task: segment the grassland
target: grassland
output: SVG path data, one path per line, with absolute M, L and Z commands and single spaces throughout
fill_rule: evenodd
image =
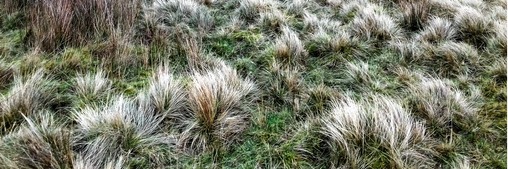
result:
M 507 29 L 506 0 L 0 0 L 0 168 L 397 168 L 458 168 L 507 168 L 507 104 Z

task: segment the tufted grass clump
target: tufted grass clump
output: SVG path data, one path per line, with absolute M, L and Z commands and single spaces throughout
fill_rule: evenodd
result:
M 20 124 L 23 120 L 23 116 L 30 117 L 31 114 L 34 114 L 38 111 L 44 109 L 46 105 L 50 103 L 52 99 L 51 96 L 53 90 L 49 78 L 47 78 L 42 70 L 38 70 L 29 77 L 24 77 L 19 75 L 15 75 L 13 85 L 5 95 L 1 95 L 0 100 L 0 133 L 4 134 L 10 132 Z
M 431 148 L 430 139 L 423 124 L 412 117 L 410 113 L 405 110 L 398 101 L 385 96 L 372 96 L 369 98 L 356 101 L 349 97 L 332 102 L 332 107 L 329 115 L 322 118 L 322 127 L 321 132 L 327 136 L 326 141 L 330 147 L 331 166 L 335 167 L 356 168 L 384 167 L 401 168 L 432 168 L 434 163 L 433 157 L 428 154 L 426 148 Z
M 189 85 L 187 101 L 191 113 L 183 119 L 182 134 L 179 136 L 178 145 L 188 152 L 195 154 L 205 151 L 215 151 L 228 148 L 233 143 L 240 140 L 239 136 L 247 127 L 249 123 L 248 119 L 250 115 L 246 106 L 251 103 L 256 89 L 254 84 L 251 80 L 242 78 L 235 70 L 224 63 L 219 66 L 202 72 L 194 72 L 191 77 L 191 81 Z

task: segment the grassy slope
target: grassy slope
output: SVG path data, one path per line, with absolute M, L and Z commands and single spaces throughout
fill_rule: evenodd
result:
M 425 61 L 405 61 L 397 51 L 392 49 L 384 42 L 360 40 L 338 51 L 319 50 L 320 44 L 311 40 L 311 32 L 305 28 L 304 19 L 300 16 L 291 14 L 280 5 L 279 7 L 285 15 L 285 21 L 299 36 L 304 43 L 308 55 L 296 65 L 301 65 L 295 73 L 297 84 L 288 83 L 276 76 L 280 72 L 270 70 L 275 59 L 280 62 L 274 52 L 274 45 L 280 33 L 279 27 L 255 22 L 241 22 L 238 27 L 231 26 L 238 4 L 234 2 L 229 3 L 219 2 L 208 7 L 215 22 L 214 28 L 204 36 L 200 45 L 203 53 L 224 59 L 242 74 L 254 80 L 259 86 L 260 98 L 249 110 L 251 115 L 249 128 L 240 136 L 241 140 L 228 149 L 217 152 L 208 151 L 198 155 L 177 154 L 178 159 L 170 162 L 176 167 L 198 167 L 249 168 L 260 167 L 265 168 L 278 167 L 283 168 L 306 167 L 327 168 L 331 165 L 328 149 L 320 150 L 326 146 L 316 132 L 313 119 L 329 110 L 328 100 L 333 97 L 341 97 L 347 93 L 359 98 L 369 93 L 377 93 L 401 98 L 406 106 L 410 105 L 410 96 L 407 92 L 407 79 L 397 73 L 397 69 L 405 69 L 437 77 L 448 78 L 459 88 L 466 92 L 472 86 L 480 88 L 484 103 L 478 113 L 480 119 L 471 130 L 465 130 L 459 127 L 450 133 L 442 134 L 438 132 L 435 146 L 439 153 L 434 157 L 441 167 L 448 168 L 455 158 L 462 155 L 468 157 L 473 165 L 477 165 L 483 168 L 506 168 L 506 62 L 504 68 L 490 68 L 493 62 L 505 62 L 506 48 L 489 47 L 476 49 L 481 59 L 477 66 L 471 66 L 472 73 L 466 74 L 461 70 L 450 73 L 440 66 L 450 66 L 439 62 L 443 60 L 431 60 L 430 64 Z M 162 54 L 148 50 L 152 47 L 133 42 L 131 61 L 116 63 L 114 58 L 101 58 L 99 45 L 72 46 L 56 52 L 40 52 L 27 45 L 28 34 L 22 25 L 16 25 L 24 19 L 18 14 L 2 14 L 2 27 L 0 35 L 0 46 L 1 62 L 5 64 L 13 64 L 23 75 L 37 68 L 45 68 L 57 86 L 53 102 L 45 107 L 61 118 L 68 120 L 70 109 L 86 104 L 78 100 L 73 92 L 73 79 L 78 72 L 94 71 L 99 67 L 106 70 L 113 83 L 112 93 L 134 96 L 145 87 L 161 56 L 166 59 L 177 74 L 184 74 L 188 71 L 186 65 L 185 49 L 179 49 L 176 40 L 169 38 L 171 52 Z M 343 14 L 329 4 L 309 2 L 309 11 L 319 16 L 326 17 L 343 23 L 342 29 L 350 29 L 348 25 L 356 15 L 355 11 Z M 348 62 L 359 63 L 368 63 L 368 75 L 371 81 L 363 83 L 348 74 Z M 399 17 L 400 9 L 386 4 L 386 13 L 395 18 Z M 144 166 L 148 162 L 134 158 L 128 162 L 132 166 Z M 319 94 L 317 99 L 313 98 L 313 90 L 326 90 L 325 94 Z M 402 28 L 407 37 L 411 38 L 413 31 Z M 0 85 L 0 93 L 5 94 L 9 89 Z M 390 167 L 380 162 L 372 167 Z M 143 57 L 149 58 L 149 63 L 143 63 Z M 358 56 L 353 50 L 358 50 L 362 53 Z M 74 124 L 70 123 L 66 126 L 71 129 Z M 275 87 L 280 83 L 281 87 Z

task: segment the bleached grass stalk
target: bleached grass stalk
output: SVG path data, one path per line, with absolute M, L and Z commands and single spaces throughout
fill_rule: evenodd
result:
M 112 83 L 111 82 L 106 76 L 105 72 L 102 70 L 96 70 L 98 71 L 94 74 L 88 73 L 84 75 L 82 74 L 78 74 L 75 79 L 75 91 L 76 93 L 79 97 L 88 101 L 92 101 L 108 95 L 110 94 L 112 87 L 111 88 Z
M 156 148 L 158 146 L 168 146 L 171 138 L 159 131 L 162 119 L 161 115 L 155 114 L 151 111 L 147 111 L 139 108 L 133 101 L 122 96 L 112 97 L 112 102 L 104 106 L 89 106 L 72 111 L 72 116 L 77 124 L 77 128 L 75 132 L 75 148 L 80 150 L 79 155 L 83 157 L 92 168 L 100 167 L 107 165 L 108 159 L 116 159 L 133 151 L 140 153 L 145 152 L 146 149 Z M 141 154 L 142 157 L 152 157 L 147 154 Z M 161 159 L 150 159 L 148 160 L 157 161 Z
M 331 162 L 335 165 L 349 167 L 372 167 L 373 163 L 380 158 L 387 158 L 382 161 L 377 161 L 396 168 L 408 168 L 419 167 L 430 168 L 434 162 L 431 157 L 425 155 L 425 151 L 420 148 L 423 147 L 431 148 L 427 143 L 428 138 L 423 124 L 413 119 L 409 113 L 402 108 L 398 101 L 384 96 L 378 96 L 374 95 L 369 99 L 363 99 L 359 101 L 354 101 L 351 97 L 346 97 L 341 100 L 332 102 L 332 109 L 329 116 L 322 119 L 323 126 L 322 131 L 328 138 L 327 142 L 331 145 L 332 155 L 332 159 L 345 159 L 345 161 L 337 161 Z M 376 153 L 373 149 L 379 149 L 383 149 L 384 155 Z
M 47 78 L 42 70 L 38 70 L 29 77 L 15 76 L 12 88 L 4 95 L 0 95 L 0 133 L 9 132 L 18 125 L 23 119 L 23 115 L 28 117 L 32 114 L 44 108 L 51 100 L 51 92 L 50 79 Z
M 73 157 L 74 153 L 72 149 L 71 131 L 67 129 L 62 121 L 56 119 L 51 112 L 40 111 L 34 118 L 29 118 L 25 117 L 25 123 L 21 126 L 17 132 L 13 132 L 2 139 L 0 149 L 1 158 L 0 159 L 0 168 L 69 168 L 73 165 Z
M 247 128 L 249 114 L 245 108 L 251 101 L 255 87 L 254 83 L 248 79 L 241 78 L 234 69 L 224 63 L 219 68 L 211 69 L 206 72 L 194 72 L 191 79 L 188 93 L 189 95 L 187 100 L 190 108 L 190 114 L 184 122 L 184 128 L 179 140 L 179 145 L 189 152 L 198 153 L 207 150 L 219 148 L 227 148 L 227 146 L 239 139 L 238 136 Z

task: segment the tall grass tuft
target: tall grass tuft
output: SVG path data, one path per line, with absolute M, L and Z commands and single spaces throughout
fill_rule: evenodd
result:
M 171 29 L 174 29 L 176 25 L 183 23 L 195 30 L 202 32 L 207 31 L 213 27 L 214 21 L 207 7 L 196 2 L 191 0 L 155 0 L 147 12 L 153 12 L 155 17 L 157 18 L 157 22 L 163 26 L 168 27 Z
M 469 96 L 451 85 L 451 82 L 446 80 L 431 78 L 422 78 L 420 82 L 410 85 L 412 108 L 415 114 L 426 120 L 429 127 L 434 130 L 434 134 L 444 134 L 449 133 L 451 129 L 468 130 L 472 129 L 479 118 L 478 112 L 482 104 L 481 92 L 480 94 L 478 90 L 472 90 Z
M 249 114 L 246 108 L 252 100 L 255 89 L 254 83 L 248 79 L 243 79 L 237 74 L 236 70 L 223 63 L 219 67 L 211 69 L 205 72 L 196 72 L 192 75 L 188 93 L 188 102 L 190 110 L 190 114 L 184 121 L 184 127 L 179 139 L 179 145 L 184 148 L 187 152 L 195 153 L 199 153 L 206 150 L 216 150 L 226 148 L 232 143 L 240 139 L 238 136 L 247 128 Z
M 150 78 L 148 88 L 143 92 L 138 95 L 138 100 L 140 105 L 143 110 L 147 111 L 151 110 L 155 113 L 163 117 L 174 119 L 173 122 L 176 120 L 182 120 L 185 104 L 186 93 L 184 90 L 183 85 L 180 79 L 176 78 L 171 72 L 168 66 L 164 65 L 158 68 L 154 75 Z
M 307 52 L 305 49 L 303 44 L 297 34 L 288 27 L 284 27 L 283 29 L 282 27 L 282 35 L 276 40 L 275 45 L 275 54 L 278 60 L 279 59 L 286 66 L 291 67 L 295 67 L 299 65 L 299 64 L 303 62 L 307 54 Z
M 23 120 L 23 116 L 31 117 L 29 116 L 35 113 L 40 110 L 45 108 L 46 105 L 51 102 L 52 98 L 51 97 L 52 88 L 50 84 L 50 80 L 45 76 L 43 70 L 38 70 L 33 74 L 29 77 L 15 76 L 12 88 L 5 95 L 1 95 L 0 100 L 0 133 L 5 133 L 11 131 L 19 125 Z
M 395 168 L 432 168 L 434 163 L 432 157 L 428 155 L 425 149 L 431 147 L 428 143 L 429 139 L 426 133 L 425 126 L 421 123 L 412 118 L 410 114 L 395 100 L 384 96 L 374 96 L 367 99 L 363 99 L 359 101 L 355 101 L 351 98 L 347 97 L 339 101 L 334 101 L 329 115 L 322 119 L 322 133 L 327 136 L 327 141 L 330 147 L 331 155 L 331 165 L 335 167 L 358 168 L 382 167 Z
M 430 0 L 419 0 L 415 1 L 409 0 L 400 0 L 399 4 L 402 10 L 402 26 L 409 30 L 413 31 L 421 29 L 427 21 L 429 17 L 432 6 Z
M 30 118 L 24 117 L 25 123 L 18 130 L 2 138 L 0 149 L 0 153 L 4 157 L 0 159 L 0 168 L 71 168 L 73 164 L 73 159 L 74 153 L 72 149 L 71 131 L 65 127 L 63 122 L 54 117 L 52 112 L 41 111 L 36 116 Z
M 383 41 L 395 39 L 399 38 L 401 35 L 400 29 L 398 26 L 389 15 L 385 14 L 382 8 L 371 4 L 369 4 L 363 8 L 359 9 L 358 13 L 355 17 L 352 22 L 351 29 L 355 36 L 362 37 L 367 40 L 378 40 Z
M 276 3 L 272 0 L 241 0 L 239 8 L 237 10 L 238 15 L 243 19 L 248 22 L 250 21 L 251 22 L 255 20 L 259 17 L 261 13 L 265 12 L 269 12 L 271 10 L 276 7 Z
M 65 46 L 81 45 L 96 40 L 96 38 L 108 37 L 118 32 L 129 32 L 133 26 L 140 9 L 141 1 L 137 0 L 120 0 L 116 1 L 110 0 L 41 0 L 28 4 L 27 11 L 29 23 L 28 27 L 32 34 L 32 40 L 35 46 L 45 51 L 54 51 L 62 49 Z
M 171 137 L 159 131 L 162 119 L 161 115 L 154 114 L 152 111 L 148 111 L 141 109 L 131 100 L 122 96 L 116 96 L 111 99 L 111 103 L 103 106 L 89 106 L 72 111 L 72 116 L 77 124 L 74 137 L 75 143 L 74 149 L 79 150 L 79 154 L 90 166 L 95 168 L 107 165 L 108 160 L 120 158 L 122 156 L 130 154 L 143 160 L 152 162 L 156 167 L 166 157 L 161 155 L 165 153 L 162 150 L 159 155 L 151 155 L 151 150 L 161 146 L 170 149 L 170 143 Z
M 112 87 L 112 82 L 107 78 L 103 70 L 99 70 L 94 74 L 88 73 L 84 75 L 80 74 L 79 73 L 75 79 L 76 86 L 75 84 L 75 92 L 78 96 L 79 98 L 84 99 L 85 102 L 96 101 L 96 100 L 109 95 L 111 91 Z
M 481 12 L 474 8 L 465 6 L 460 8 L 458 13 L 455 15 L 454 20 L 458 28 L 458 35 L 459 40 L 465 41 L 467 43 L 473 45 L 478 48 L 484 48 L 487 43 L 487 39 L 493 35 L 492 28 L 491 30 L 492 24 L 490 19 L 484 16 Z
M 453 40 L 456 37 L 457 31 L 453 25 L 453 22 L 449 21 L 449 20 L 437 17 L 433 17 L 429 22 L 418 35 L 416 38 L 420 40 L 426 41 L 432 43 L 437 43 L 449 40 Z

